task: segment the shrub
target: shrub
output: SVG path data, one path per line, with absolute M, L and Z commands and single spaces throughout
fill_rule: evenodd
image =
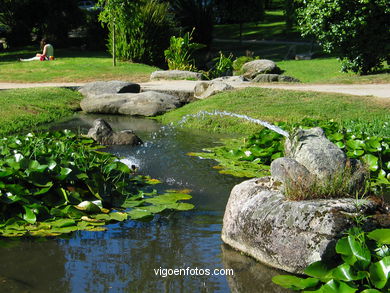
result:
M 112 53 L 113 41 L 113 34 L 115 28 L 116 40 L 116 55 L 119 59 L 159 66 L 164 65 L 164 49 L 169 45 L 169 39 L 175 32 L 173 17 L 169 10 L 169 3 L 160 3 L 158 0 L 141 0 L 135 3 L 131 1 L 124 1 L 118 4 L 113 13 L 112 17 L 115 23 L 115 26 L 109 24 L 110 35 L 108 43 L 108 48 Z
M 170 44 L 169 48 L 164 51 L 165 58 L 167 63 L 170 70 L 187 70 L 192 71 L 196 70 L 195 63 L 193 56 L 193 52 L 196 50 L 204 47 L 204 45 L 197 43 L 191 42 L 194 29 L 191 33 L 185 33 L 183 37 L 178 37 L 172 36 L 170 39 Z
M 299 28 L 303 36 L 312 35 L 317 39 L 325 51 L 329 53 L 336 53 L 342 62 L 342 71 L 352 71 L 356 73 L 365 74 L 381 69 L 384 61 L 390 61 L 390 22 L 388 21 L 390 17 L 390 6 L 386 0 L 307 0 L 301 0 L 302 7 L 298 9 L 298 18 Z
M 232 59 L 233 55 L 231 53 L 230 55 L 226 57 L 222 52 L 219 52 L 219 57 L 213 59 L 214 64 L 211 69 L 207 72 L 205 74 L 209 80 L 210 79 L 211 79 L 223 76 L 228 76 L 232 74 L 233 67 L 233 63 Z

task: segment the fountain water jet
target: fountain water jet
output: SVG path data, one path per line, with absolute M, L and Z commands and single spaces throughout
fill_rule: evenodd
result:
M 183 118 L 178 122 L 178 126 L 187 122 L 188 118 L 192 117 L 197 118 L 207 116 L 205 115 L 212 116 L 228 116 L 237 118 L 244 119 L 253 123 L 261 125 L 273 131 L 286 137 L 289 137 L 289 133 L 278 127 L 266 121 L 261 120 L 250 117 L 246 115 L 239 114 L 223 111 L 217 111 L 217 110 L 212 112 L 206 111 L 201 111 L 196 114 L 190 114 L 183 116 Z

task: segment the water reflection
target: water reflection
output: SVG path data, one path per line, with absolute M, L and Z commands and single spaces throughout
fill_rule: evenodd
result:
M 234 250 L 224 243 L 221 247 L 222 251 L 222 260 L 225 268 L 234 270 L 234 276 L 228 276 L 228 282 L 231 292 L 236 293 L 257 293 L 261 292 L 268 293 L 283 293 L 294 292 L 286 289 L 272 283 L 272 277 L 281 274 L 286 274 L 285 272 L 281 272 L 270 268 L 241 253 Z
M 65 268 L 66 258 L 63 250 L 56 240 L 26 240 L 16 242 L 12 240 L 8 240 L 8 248 L 1 245 L 0 252 L 0 292 L 15 293 L 59 292 L 66 292 L 69 286 L 68 279 L 63 277 L 66 275 Z
M 44 241 L 21 241 L 15 246 L 0 248 L 0 292 L 130 292 L 230 292 L 286 292 L 281 289 L 273 286 L 270 280 L 275 271 L 267 269 L 253 261 L 244 260 L 235 251 L 221 250 L 222 242 L 220 238 L 223 214 L 231 188 L 243 179 L 220 174 L 211 167 L 216 163 L 187 156 L 186 153 L 215 145 L 219 138 L 196 132 L 185 132 L 167 128 L 150 119 L 139 119 L 122 116 L 103 116 L 116 130 L 133 129 L 146 144 L 137 147 L 117 146 L 108 149 L 113 152 L 131 160 L 136 159 L 140 167 L 139 172 L 150 175 L 166 183 L 160 188 L 190 189 L 196 209 L 190 212 L 174 214 L 167 218 L 161 217 L 156 219 L 151 223 L 134 222 L 130 221 L 110 225 L 107 232 L 94 232 L 80 231 L 73 234 L 70 238 Z M 172 276 L 162 277 L 154 272 L 159 269 L 187 269 L 215 269 L 234 268 L 236 275 L 232 277 L 208 275 L 200 276 Z M 85 133 L 97 116 L 78 115 L 69 120 L 58 124 L 52 128 L 78 129 Z

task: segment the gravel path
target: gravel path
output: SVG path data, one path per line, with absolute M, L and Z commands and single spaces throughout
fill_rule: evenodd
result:
M 243 83 L 236 83 L 232 84 L 235 88 L 256 87 L 291 90 L 304 91 L 329 92 L 347 94 L 361 96 L 372 96 L 382 98 L 390 98 L 390 84 L 353 84 L 349 85 L 343 84 L 268 84 L 254 84 L 247 82 Z M 170 88 L 188 90 L 192 90 L 197 82 L 198 81 L 155 81 L 153 82 L 141 83 L 141 87 L 146 88 L 149 90 L 158 89 L 168 89 Z M 43 87 L 68 87 L 75 88 L 83 85 L 85 83 L 0 83 L 0 90 L 7 89 Z

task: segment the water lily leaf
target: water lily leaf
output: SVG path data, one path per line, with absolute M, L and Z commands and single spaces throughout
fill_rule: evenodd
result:
M 348 284 L 341 281 L 333 280 L 331 280 L 321 287 L 319 291 L 325 293 L 355 293 L 358 289 L 351 287 Z
M 288 289 L 297 290 L 301 290 L 316 287 L 319 282 L 319 280 L 314 278 L 307 278 L 305 279 L 294 276 L 288 275 L 277 275 L 272 278 L 272 282 L 278 285 Z
M 76 224 L 75 220 L 71 219 L 59 219 L 57 220 L 52 221 L 48 222 L 54 227 L 61 228 L 71 226 L 77 225 Z
M 123 221 L 127 219 L 128 218 L 128 214 L 127 213 L 119 212 L 115 212 L 108 214 L 112 220 L 119 221 Z
M 344 137 L 345 136 L 341 133 L 335 133 L 329 137 L 330 140 L 335 141 L 339 141 L 343 139 Z
M 100 214 L 92 216 L 92 218 L 100 220 L 108 221 L 112 220 L 111 219 L 110 215 L 106 214 Z
M 368 164 L 370 171 L 374 171 L 373 172 L 377 171 L 379 167 L 378 166 L 378 157 L 375 156 L 371 154 L 365 154 L 367 155 L 363 156 L 363 160 Z
M 79 204 L 75 206 L 76 209 L 90 213 L 99 213 L 101 212 L 101 208 L 97 205 L 94 203 L 90 201 L 84 201 Z
M 368 267 L 370 263 L 371 259 L 371 254 L 369 250 L 366 245 L 356 240 L 354 236 L 350 235 L 347 237 L 345 237 L 339 240 L 336 245 L 336 252 L 342 255 L 343 260 L 350 265 L 354 265 L 356 261 L 363 269 Z
M 81 220 L 84 221 L 91 223 L 91 224 L 96 223 L 103 223 L 104 225 L 105 221 L 103 220 L 102 220 L 91 218 L 87 216 L 83 216 L 82 215 Z
M 367 234 L 367 237 L 374 240 L 380 244 L 383 245 L 389 245 L 390 243 L 390 229 L 377 229 L 372 231 Z
M 318 261 L 311 264 L 305 269 L 304 273 L 311 277 L 319 278 L 321 281 L 325 282 L 329 281 L 332 277 L 332 269 L 329 268 L 325 263 L 321 261 Z
M 152 216 L 152 213 L 146 210 L 138 208 L 136 208 L 126 213 L 130 216 L 131 219 L 136 220 L 147 218 Z
M 143 200 L 126 200 L 121 206 L 121 207 L 126 208 L 130 208 L 137 207 L 143 204 L 144 204 L 145 201 Z
M 346 142 L 346 146 L 352 150 L 362 149 L 364 146 L 364 142 L 360 140 L 355 140 L 351 139 L 347 141 Z
M 33 211 L 34 210 L 26 206 L 23 206 L 24 210 L 25 210 L 25 214 L 23 214 L 23 219 L 27 222 L 31 224 L 34 224 L 36 221 L 36 216 Z
M 335 268 L 332 272 L 333 277 L 338 280 L 345 281 L 349 282 L 347 281 L 361 280 L 367 277 L 367 272 L 364 272 L 360 271 L 356 273 L 352 268 L 351 266 L 345 263 L 344 263 Z
M 341 149 L 345 148 L 345 144 L 343 142 L 339 141 L 334 144 L 336 145 Z
M 374 284 L 376 288 L 381 289 L 385 287 L 388 282 L 389 278 L 390 268 L 390 256 L 387 256 L 378 262 L 372 263 L 369 270 L 370 272 L 370 278 L 373 284 Z
M 145 203 L 146 202 L 154 204 L 165 204 L 174 203 L 179 200 L 187 200 L 192 198 L 192 196 L 188 194 L 180 193 L 167 193 L 162 195 L 161 195 L 151 198 L 145 199 Z
M 56 177 L 60 180 L 65 180 L 72 171 L 73 170 L 69 168 L 65 168 L 61 167 L 60 172 L 60 174 Z

